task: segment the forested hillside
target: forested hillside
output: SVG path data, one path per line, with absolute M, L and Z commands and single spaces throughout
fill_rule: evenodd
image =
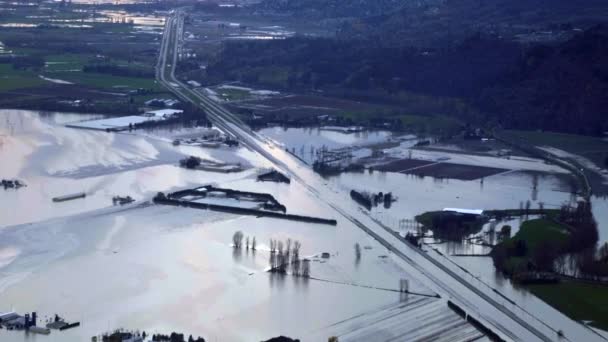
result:
M 340 37 L 349 39 L 356 38 L 389 45 L 420 45 L 431 46 L 440 44 L 449 45 L 454 41 L 458 41 L 478 32 L 499 36 L 509 39 L 518 39 L 523 41 L 548 40 L 556 40 L 561 38 L 574 28 L 585 29 L 605 21 L 608 16 L 608 6 L 605 0 L 584 0 L 578 1 L 558 0 L 444 0 L 442 1 L 411 1 L 394 11 L 386 11 L 381 15 L 353 20 L 344 22 L 339 33 Z M 540 37 L 532 34 L 536 32 L 541 32 Z
M 412 2 L 409 0 L 376 0 L 372 1 L 364 0 L 354 0 L 350 1 L 338 0 L 266 0 L 255 6 L 255 9 L 261 11 L 271 11 L 289 15 L 301 17 L 332 18 L 352 18 L 370 17 L 393 12 Z M 438 0 L 428 0 L 432 2 Z
M 574 133 L 591 134 L 600 134 L 608 129 L 608 26 L 598 26 L 558 46 L 537 46 L 530 48 L 520 60 L 517 68 L 506 81 L 494 87 L 488 87 L 480 97 L 480 106 L 488 116 L 496 118 L 506 126 L 516 128 L 537 128 Z
M 350 40 L 295 38 L 279 41 L 253 42 L 234 42 L 225 45 L 223 51 L 207 68 L 208 82 L 213 83 L 223 80 L 237 80 L 248 83 L 286 89 L 337 91 L 353 90 L 389 96 L 405 92 L 441 97 L 458 98 L 477 110 L 442 114 L 459 115 L 461 119 L 474 123 L 494 122 L 510 128 L 545 129 L 575 133 L 595 134 L 608 129 L 605 118 L 608 104 L 608 32 L 604 26 L 597 26 L 558 45 L 522 44 L 492 36 L 477 34 L 452 47 L 437 48 L 391 47 L 370 46 L 363 40 Z

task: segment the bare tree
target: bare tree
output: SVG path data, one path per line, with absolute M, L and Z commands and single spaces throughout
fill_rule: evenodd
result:
M 250 243 L 249 236 L 247 236 L 246 239 L 246 249 L 249 250 Z
M 251 248 L 254 252 L 256 249 L 256 240 L 255 235 L 252 240 Z
M 289 257 L 290 251 L 291 253 L 291 247 L 292 241 L 289 237 L 286 242 L 285 254 Z
M 294 243 L 293 249 L 292 251 L 295 258 L 297 258 L 299 257 L 300 247 L 301 249 L 301 244 L 300 242 L 296 240 Z
M 561 254 L 554 260 L 554 265 L 556 272 L 562 274 L 566 274 L 567 270 L 567 255 L 563 254 Z
M 279 240 L 277 243 L 276 241 L 278 253 L 282 255 L 283 253 L 283 242 Z
M 355 255 L 357 260 L 359 260 L 361 257 L 361 248 L 359 244 L 360 243 L 355 243 L 355 247 L 354 245 L 355 251 Z
M 294 254 L 293 260 L 291 265 L 292 267 L 292 274 L 295 276 L 300 276 L 301 274 L 301 262 L 299 258 L 297 258 Z
M 241 248 L 242 247 L 243 233 L 240 231 L 238 231 L 234 233 L 233 238 L 233 247 L 237 249 Z
M 310 277 L 310 260 L 308 259 L 304 259 L 302 263 L 301 272 L 300 272 L 302 277 L 306 277 L 306 278 Z
M 272 239 L 270 239 L 270 249 L 271 253 L 275 253 L 276 251 L 276 240 Z

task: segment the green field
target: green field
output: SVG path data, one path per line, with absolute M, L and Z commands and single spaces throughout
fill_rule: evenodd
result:
M 492 254 L 495 265 L 498 269 L 508 274 L 515 275 L 527 272 L 531 264 L 544 270 L 550 267 L 551 257 L 565 250 L 569 244 L 570 233 L 567 227 L 561 224 L 547 218 L 541 218 L 539 219 L 534 219 L 523 222 L 519 230 L 515 236 L 505 240 L 494 247 Z
M 251 96 L 250 91 L 240 89 L 226 88 L 216 88 L 218 89 L 214 89 L 220 96 L 222 98 L 229 101 L 235 101 L 248 99 Z
M 63 54 L 59 55 L 51 55 L 44 57 L 47 64 L 45 67 L 45 72 L 54 72 L 70 70 L 82 70 L 83 66 L 87 63 L 87 61 L 93 57 L 92 55 L 82 54 Z
M 15 70 L 11 64 L 0 64 L 0 91 L 9 91 L 43 85 L 47 82 L 39 78 L 37 74 L 34 72 L 26 70 Z
M 532 293 L 571 318 L 580 321 L 591 321 L 590 325 L 604 330 L 608 330 L 608 286 L 603 286 L 577 282 L 564 281 L 558 284 L 539 284 L 526 286 Z
M 155 90 L 159 90 L 161 89 L 156 83 L 154 79 L 127 77 L 122 77 L 105 74 L 77 72 L 57 72 L 47 75 L 50 77 L 64 80 L 75 83 L 93 87 L 102 88 L 106 90 L 118 90 L 126 88 L 129 89 L 135 89 L 139 88 Z
M 565 227 L 553 221 L 546 219 L 535 219 L 533 220 L 525 221 L 521 226 L 517 234 L 506 243 L 514 243 L 518 240 L 522 240 L 525 241 L 528 248 L 528 254 L 533 254 L 535 250 L 547 242 L 559 246 L 564 246 L 567 242 L 569 233 Z

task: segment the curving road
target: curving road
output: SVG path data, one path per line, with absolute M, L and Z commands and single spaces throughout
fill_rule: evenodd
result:
M 282 149 L 250 129 L 234 115 L 199 91 L 191 89 L 173 75 L 181 48 L 183 37 L 184 13 L 182 9 L 177 9 L 167 19 L 165 26 L 156 73 L 157 80 L 184 101 L 192 102 L 204 109 L 212 122 L 225 132 L 232 135 L 249 148 L 259 153 L 284 172 L 303 185 L 323 202 L 335 210 L 337 218 L 350 221 L 382 244 L 394 254 L 394 259 L 420 281 L 447 300 L 447 298 L 464 308 L 467 312 L 506 340 L 523 341 L 588 341 L 603 340 L 598 334 L 579 324 L 568 324 L 568 330 L 564 331 L 565 337 L 559 337 L 557 332 L 562 328 L 561 322 L 567 322 L 567 318 L 558 314 L 556 319 L 548 323 L 543 322 L 543 318 L 535 317 L 453 264 L 446 261 L 434 252 L 423 251 L 408 244 L 389 229 L 373 219 L 366 213 L 358 209 L 346 195 L 333 192 L 325 184 L 324 180 L 305 165 Z

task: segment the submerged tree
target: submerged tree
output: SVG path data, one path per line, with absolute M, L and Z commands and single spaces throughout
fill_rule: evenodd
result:
M 290 253 L 291 251 L 291 247 L 292 241 L 289 237 L 286 242 L 285 254 L 286 254 L 288 258 Z
M 359 260 L 361 257 L 361 248 L 359 244 L 360 243 L 356 243 L 354 247 L 355 249 L 355 255 L 357 260 Z
M 276 244 L 277 250 L 279 254 L 283 254 L 283 242 L 279 240 Z
M 301 271 L 300 272 L 302 277 L 306 277 L 306 278 L 310 277 L 310 260 L 308 259 L 304 259 L 302 263 Z
M 292 252 L 295 258 L 298 258 L 299 256 L 299 252 L 301 247 L 301 243 L 300 242 L 296 240 L 293 247 Z
M 240 231 L 238 231 L 234 233 L 233 238 L 233 244 L 234 248 L 239 249 L 242 247 L 243 233 Z
M 291 264 L 292 268 L 292 274 L 295 276 L 300 276 L 301 274 L 301 263 L 300 259 L 294 256 Z

